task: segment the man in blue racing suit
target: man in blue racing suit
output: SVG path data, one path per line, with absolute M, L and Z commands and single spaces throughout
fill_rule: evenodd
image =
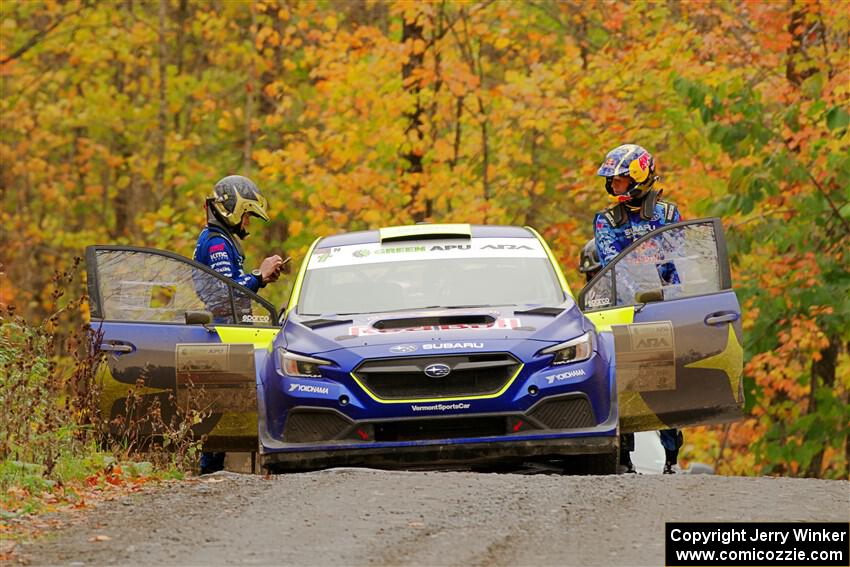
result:
M 205 201 L 207 224 L 199 236 L 194 253 L 195 260 L 254 292 L 279 278 L 283 261 L 279 254 L 265 258 L 258 268 L 247 274 L 242 267 L 245 259 L 240 240 L 249 235 L 247 231 L 252 215 L 268 222 L 267 201 L 255 184 L 248 178 L 237 175 L 223 177 L 214 187 L 212 193 Z M 208 474 L 224 469 L 225 452 L 202 452 L 200 470 L 201 474 Z M 207 299 L 214 316 L 219 315 L 216 311 L 216 303 L 226 304 L 225 318 L 218 322 L 235 323 L 228 301 L 221 302 L 212 297 Z
M 653 188 L 658 177 L 655 173 L 654 158 L 646 149 L 634 144 L 624 144 L 610 151 L 596 174 L 605 178 L 606 192 L 616 200 L 615 204 L 596 214 L 594 220 L 594 238 L 600 264 L 603 268 L 620 253 L 641 237 L 666 224 L 679 222 L 681 217 L 675 204 L 660 200 L 662 190 Z M 664 474 L 672 474 L 676 471 L 672 468 L 677 464 L 679 449 L 683 443 L 682 433 L 674 428 L 660 431 L 662 444 L 666 454 Z M 672 264 L 665 264 L 658 267 L 660 279 L 667 283 L 678 283 L 678 277 Z M 633 437 L 625 442 L 632 450 L 634 445 Z

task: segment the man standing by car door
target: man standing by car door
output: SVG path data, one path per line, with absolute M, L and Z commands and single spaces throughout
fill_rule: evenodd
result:
M 675 204 L 660 200 L 662 190 L 653 188 L 659 178 L 655 173 L 654 157 L 642 147 L 634 144 L 624 144 L 610 151 L 596 174 L 605 178 L 606 191 L 618 202 L 595 215 L 594 224 L 594 238 L 600 264 L 604 267 L 636 240 L 666 224 L 680 222 L 680 214 Z M 661 441 L 666 453 L 664 474 L 673 474 L 678 460 L 678 452 L 683 442 L 682 433 L 675 429 L 661 431 Z M 672 283 L 676 276 L 671 265 L 659 266 L 659 277 Z
M 199 236 L 194 253 L 194 260 L 206 265 L 218 273 L 255 292 L 279 278 L 283 261 L 280 255 L 276 255 L 265 258 L 258 269 L 246 274 L 243 268 L 245 258 L 240 241 L 249 235 L 247 231 L 252 215 L 268 222 L 267 201 L 255 184 L 248 178 L 232 174 L 218 181 L 205 201 L 207 224 Z M 200 474 L 209 474 L 224 469 L 225 452 L 204 452 L 201 457 Z

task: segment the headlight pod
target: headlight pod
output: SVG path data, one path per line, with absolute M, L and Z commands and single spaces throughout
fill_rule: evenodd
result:
M 321 377 L 321 373 L 318 367 L 324 365 L 328 365 L 332 364 L 330 361 L 306 356 L 290 352 L 282 348 L 278 348 L 278 355 L 280 367 L 284 374 L 295 377 L 311 377 L 309 378 Z
M 588 332 L 578 337 L 542 350 L 539 354 L 555 354 L 551 365 L 557 365 L 580 362 L 589 359 L 592 353 L 592 332 Z

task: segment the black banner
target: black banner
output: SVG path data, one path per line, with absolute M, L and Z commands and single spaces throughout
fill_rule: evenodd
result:
M 756 566 L 761 567 L 787 566 L 812 567 L 850 567 L 850 524 L 833 522 L 808 522 L 804 523 L 786 522 L 769 523 L 745 522 L 717 523 L 699 522 L 691 523 L 678 522 L 665 524 L 665 566 L 673 567 L 729 566 L 744 567 Z

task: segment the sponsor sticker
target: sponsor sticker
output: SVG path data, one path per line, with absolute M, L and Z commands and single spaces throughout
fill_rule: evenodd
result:
M 611 325 L 615 341 L 616 363 L 616 378 L 619 391 L 646 391 L 676 390 L 675 346 L 674 341 L 673 325 L 671 321 L 625 325 Z
M 586 375 L 586 371 L 583 369 L 576 369 L 557 374 L 546 376 L 547 383 L 550 385 L 556 382 L 564 381 L 572 378 L 581 377 Z
M 403 345 L 396 345 L 390 348 L 390 352 L 402 354 L 415 352 L 419 348 L 415 345 L 409 344 Z
M 441 403 L 426 405 L 410 405 L 413 412 L 429 411 L 453 411 L 466 410 L 470 408 L 471 404 L 467 403 L 460 402 L 456 403 Z
M 243 315 L 241 319 L 242 322 L 259 323 L 269 323 L 271 318 L 267 315 Z
M 539 241 L 533 238 L 477 238 L 460 244 L 457 240 L 436 240 L 406 245 L 376 243 L 351 245 L 315 251 L 311 257 L 307 269 L 319 269 L 329 267 L 357 265 L 395 261 L 418 260 L 437 260 L 449 258 L 497 258 L 501 257 L 538 258 L 547 258 L 546 253 Z
M 229 369 L 228 357 L 230 352 L 230 344 L 207 345 L 185 344 L 178 344 L 176 347 L 176 370 L 178 373 L 185 372 L 227 372 Z
M 329 394 L 329 389 L 328 387 L 312 385 L 308 384 L 302 384 L 292 383 L 290 385 L 289 392 L 309 393 L 322 394 Z
M 484 349 L 484 342 L 447 342 L 445 343 L 437 343 L 423 344 L 422 346 L 423 350 L 440 350 L 463 349 Z
M 349 327 L 348 335 L 355 336 L 366 336 L 409 332 L 436 331 L 469 330 L 512 329 L 516 329 L 522 326 L 520 318 L 498 318 L 494 322 L 485 324 L 457 324 L 431 325 L 386 329 L 377 329 L 371 326 L 363 325 Z M 394 352 L 403 352 L 401 351 L 391 351 Z

